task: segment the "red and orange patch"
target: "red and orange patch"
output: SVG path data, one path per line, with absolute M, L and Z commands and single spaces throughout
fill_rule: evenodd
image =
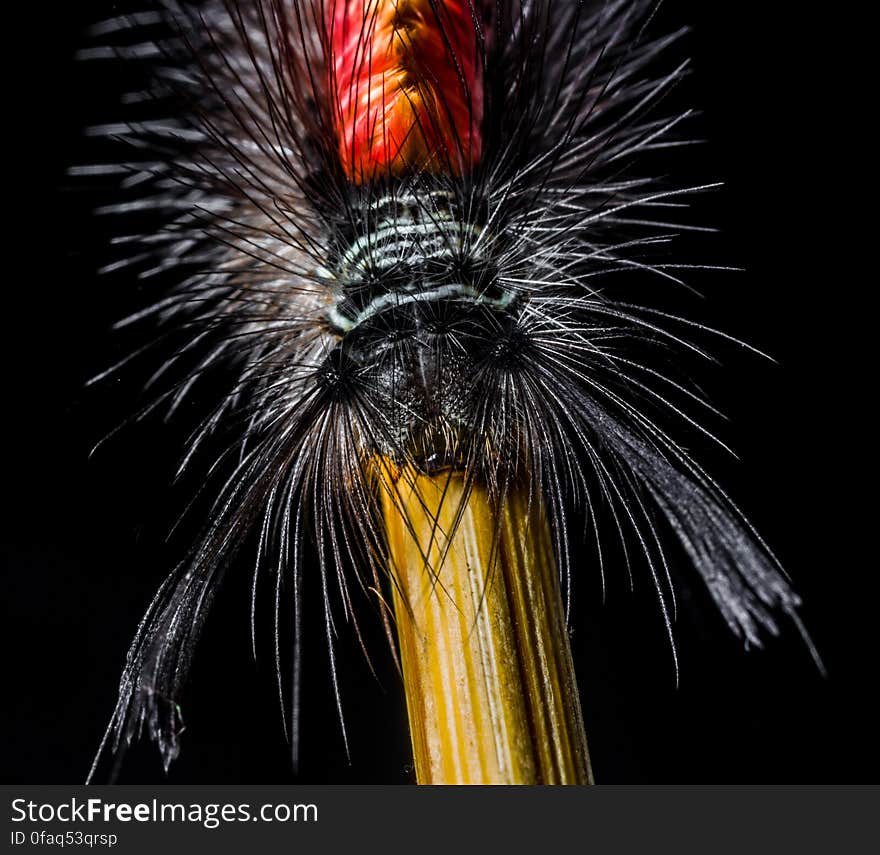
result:
M 482 53 L 472 0 L 328 0 L 328 22 L 332 52 L 332 90 L 336 99 L 334 119 L 341 162 L 348 178 L 358 184 L 381 175 L 398 175 L 410 171 L 465 173 L 480 160 L 482 139 L 480 135 L 483 107 Z

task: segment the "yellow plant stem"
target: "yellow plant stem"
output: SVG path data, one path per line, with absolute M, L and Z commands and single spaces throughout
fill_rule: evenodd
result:
M 417 779 L 420 784 L 573 784 L 593 783 L 549 528 L 540 503 L 523 491 L 511 491 L 499 509 L 481 484 L 468 485 L 460 473 L 447 471 L 434 475 L 395 472 L 383 463 L 383 510 L 394 579 L 393 600 Z

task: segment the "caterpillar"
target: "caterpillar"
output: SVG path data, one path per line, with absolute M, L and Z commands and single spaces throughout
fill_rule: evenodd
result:
M 295 747 L 299 739 L 301 627 L 305 608 L 322 612 L 329 669 L 344 728 L 333 636 L 340 620 L 358 628 L 369 599 L 397 656 L 394 609 L 386 605 L 402 584 L 389 539 L 386 508 L 423 477 L 462 485 L 442 529 L 450 543 L 477 493 L 497 521 L 518 502 L 546 525 L 563 598 L 583 571 L 572 542 L 588 533 L 598 574 L 646 572 L 656 593 L 673 655 L 674 580 L 666 554 L 675 547 L 685 554 L 731 632 L 751 647 L 780 632 L 780 616 L 792 620 L 818 660 L 797 614 L 801 602 L 768 546 L 675 433 L 682 429 L 715 439 L 699 418 L 714 408 L 681 370 L 688 360 L 711 358 L 704 341 L 735 340 L 656 305 L 631 300 L 632 281 L 682 285 L 689 265 L 668 259 L 669 240 L 690 225 L 677 219 L 683 202 L 715 185 L 678 186 L 653 171 L 667 149 L 684 143 L 689 111 L 665 108 L 688 65 L 673 58 L 683 31 L 654 35 L 654 0 L 209 0 L 199 3 L 162 0 L 149 8 L 98 23 L 82 58 L 145 65 L 145 84 L 125 95 L 137 118 L 94 127 L 88 132 L 125 148 L 119 159 L 73 169 L 75 174 L 121 176 L 119 199 L 102 210 L 119 222 L 118 257 L 107 266 L 173 284 L 120 325 L 158 328 L 175 343 L 157 362 L 154 382 L 167 384 L 139 415 L 197 400 L 204 413 L 183 454 L 181 469 L 201 472 L 209 505 L 202 534 L 160 587 L 140 623 L 123 670 L 117 703 L 90 777 L 108 752 L 118 757 L 143 734 L 156 742 L 166 770 L 181 750 L 181 700 L 196 646 L 225 573 L 248 547 L 253 553 L 252 623 L 260 587 L 268 585 L 275 605 L 277 685 Z M 289 603 L 292 614 L 291 678 L 285 679 L 280 626 Z M 124 230 L 146 212 L 161 225 L 143 232 Z M 501 523 L 489 539 L 488 592 Z M 425 554 L 423 572 L 441 578 Z

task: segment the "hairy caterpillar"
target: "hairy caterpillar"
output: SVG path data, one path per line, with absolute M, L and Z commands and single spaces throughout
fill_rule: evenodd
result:
M 121 219 L 140 209 L 159 213 L 165 228 L 120 242 L 144 275 L 180 269 L 179 286 L 132 319 L 184 333 L 185 341 L 158 371 L 175 379 L 155 403 L 177 409 L 212 371 L 225 383 L 186 452 L 184 465 L 198 465 L 200 446 L 221 432 L 225 451 L 203 464 L 216 499 L 203 537 L 157 593 L 131 649 L 107 740 L 117 752 L 146 728 L 169 764 L 179 751 L 179 700 L 195 645 L 224 569 L 249 536 L 258 539 L 255 580 L 272 579 L 277 603 L 290 596 L 299 627 L 303 573 L 319 577 L 332 674 L 334 620 L 357 621 L 359 592 L 388 589 L 386 550 L 370 458 L 378 456 L 421 472 L 454 470 L 487 489 L 499 507 L 522 485 L 545 506 L 563 580 L 579 571 L 569 549 L 573 509 L 586 509 L 601 571 L 610 540 L 652 577 L 670 636 L 673 593 L 663 545 L 671 533 L 688 555 L 730 628 L 749 645 L 777 630 L 777 611 L 795 619 L 799 601 L 767 549 L 718 486 L 667 430 L 664 418 L 700 429 L 690 409 L 708 406 L 670 364 L 669 351 L 701 356 L 700 326 L 626 299 L 632 276 L 676 281 L 680 267 L 662 256 L 679 200 L 708 186 L 676 187 L 638 172 L 643 159 L 673 144 L 685 114 L 663 112 L 664 99 L 685 68 L 665 58 L 678 35 L 649 36 L 650 2 L 434 2 L 395 4 L 257 0 L 251 3 L 162 4 L 154 10 L 105 22 L 95 33 L 117 44 L 85 52 L 148 61 L 154 83 L 129 99 L 149 106 L 145 120 L 92 129 L 134 145 L 135 157 L 101 168 L 122 173 L 130 196 L 108 210 Z M 407 65 L 402 100 L 389 104 L 387 71 L 378 60 L 377 31 L 420 61 Z M 359 112 L 359 96 L 373 85 L 380 93 Z M 295 665 L 291 707 L 299 704 Z

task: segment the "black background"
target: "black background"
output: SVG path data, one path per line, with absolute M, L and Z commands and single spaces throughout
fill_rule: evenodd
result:
M 874 386 L 863 380 L 857 318 L 866 312 L 870 277 L 854 268 L 859 215 L 843 197 L 855 191 L 849 101 L 857 94 L 834 54 L 843 48 L 830 23 L 775 4 L 668 2 L 660 12 L 657 29 L 693 25 L 683 49 L 694 59 L 694 75 L 684 86 L 686 100 L 704 110 L 696 128 L 709 144 L 669 158 L 684 180 L 723 180 L 725 188 L 698 201 L 699 219 L 722 229 L 693 245 L 694 258 L 745 267 L 746 273 L 703 276 L 696 283 L 707 299 L 684 301 L 689 315 L 746 339 L 778 360 L 775 366 L 732 347 L 720 349 L 721 367 L 709 377 L 712 398 L 732 419 L 718 430 L 740 455 L 736 462 L 710 452 L 710 465 L 776 551 L 805 601 L 803 616 L 829 671 L 820 678 L 791 626 L 764 651 L 742 652 L 698 593 L 684 595 L 676 630 L 681 662 L 681 685 L 675 686 L 669 650 L 647 579 L 632 593 L 618 580 L 602 606 L 597 579 L 587 575 L 576 587 L 573 640 L 596 776 L 601 782 L 864 782 L 876 777 L 876 644 L 872 609 L 877 561 L 867 547 L 874 490 L 866 459 L 867 424 L 858 404 Z M 86 160 L 80 128 L 103 117 L 112 80 L 71 60 L 83 26 L 115 4 L 83 3 L 19 8 L 10 22 L 9 135 L 15 157 L 5 157 L 7 260 L 3 291 L 3 448 L 4 676 L 3 779 L 10 783 L 82 782 L 114 703 L 117 679 L 131 635 L 155 587 L 180 553 L 164 535 L 187 495 L 168 488 L 185 431 L 158 418 L 128 429 L 89 460 L 89 448 L 136 406 L 138 392 L 124 382 L 88 391 L 83 382 L 126 352 L 127 343 L 108 328 L 139 296 L 125 276 L 95 276 L 107 230 L 89 215 L 96 195 L 64 178 L 66 165 Z M 378 638 L 372 646 L 380 683 L 371 676 L 348 631 L 340 640 L 341 680 L 352 759 L 347 759 L 332 699 L 319 626 L 308 627 L 301 775 L 293 777 L 281 727 L 268 647 L 255 668 L 248 642 L 248 563 L 232 571 L 200 648 L 184 710 L 188 727 L 182 753 L 167 779 L 177 783 L 404 782 L 411 780 L 402 692 Z M 133 751 L 120 780 L 145 783 L 165 780 L 154 748 Z

